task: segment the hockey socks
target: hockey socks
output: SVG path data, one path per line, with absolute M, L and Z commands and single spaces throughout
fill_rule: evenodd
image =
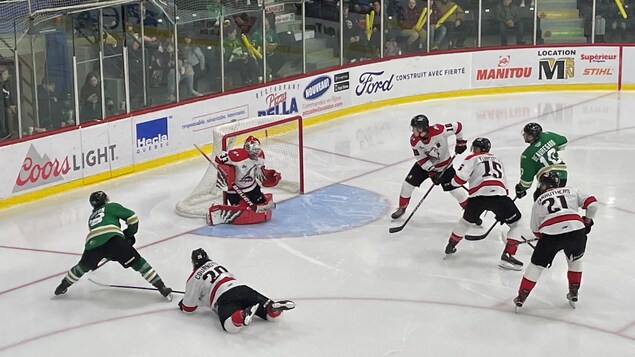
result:
M 79 280 L 84 274 L 90 270 L 89 268 L 84 266 L 80 263 L 74 266 L 68 271 L 66 275 L 62 280 L 62 281 L 55 290 L 54 293 L 56 295 L 61 295 L 66 293 L 68 288 Z
M 151 284 L 154 285 L 162 279 L 158 274 L 147 262 L 142 256 L 130 267 L 141 274 L 143 278 Z

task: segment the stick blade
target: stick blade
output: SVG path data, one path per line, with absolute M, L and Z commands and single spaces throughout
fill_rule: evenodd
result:
M 481 235 L 466 235 L 465 234 L 464 239 L 470 241 L 475 241 L 482 240 L 486 238 L 489 232 L 486 233 Z
M 404 227 L 405 226 L 400 226 L 396 227 L 393 227 L 389 228 L 389 233 L 396 233 L 401 231 Z

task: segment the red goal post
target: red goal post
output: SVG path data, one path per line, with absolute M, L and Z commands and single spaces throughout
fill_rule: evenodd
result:
M 213 129 L 213 152 L 210 158 L 211 160 L 222 151 L 226 151 L 243 146 L 245 139 L 249 136 L 255 136 L 260 140 L 265 156 L 265 167 L 274 169 L 282 174 L 282 181 L 274 188 L 266 188 L 268 192 L 282 191 L 292 194 L 304 194 L 303 135 L 302 116 L 282 116 L 278 115 L 250 118 L 221 125 Z M 210 205 L 222 202 L 222 191 L 216 187 L 217 177 L 217 169 L 210 164 L 198 185 L 189 196 L 177 203 L 176 208 L 176 214 L 187 217 L 206 217 Z

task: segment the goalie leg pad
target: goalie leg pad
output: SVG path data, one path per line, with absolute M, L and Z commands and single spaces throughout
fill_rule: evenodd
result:
M 262 213 L 274 209 L 276 206 L 275 202 L 273 201 L 272 194 L 268 193 L 264 194 L 265 202 L 256 206 L 256 212 L 258 213 Z
M 210 208 L 207 221 L 209 225 L 215 225 L 227 223 L 240 225 L 247 224 L 251 224 L 264 222 L 270 220 L 272 216 L 272 212 L 271 209 L 261 212 L 256 212 L 246 207 L 242 206 L 214 205 Z

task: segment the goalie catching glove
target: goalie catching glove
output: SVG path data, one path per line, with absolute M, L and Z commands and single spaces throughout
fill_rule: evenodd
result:
M 262 176 L 261 174 L 258 178 L 262 185 L 262 186 L 267 187 L 274 187 L 278 185 L 282 178 L 280 173 L 272 169 L 268 169 L 263 166 L 261 169 Z

